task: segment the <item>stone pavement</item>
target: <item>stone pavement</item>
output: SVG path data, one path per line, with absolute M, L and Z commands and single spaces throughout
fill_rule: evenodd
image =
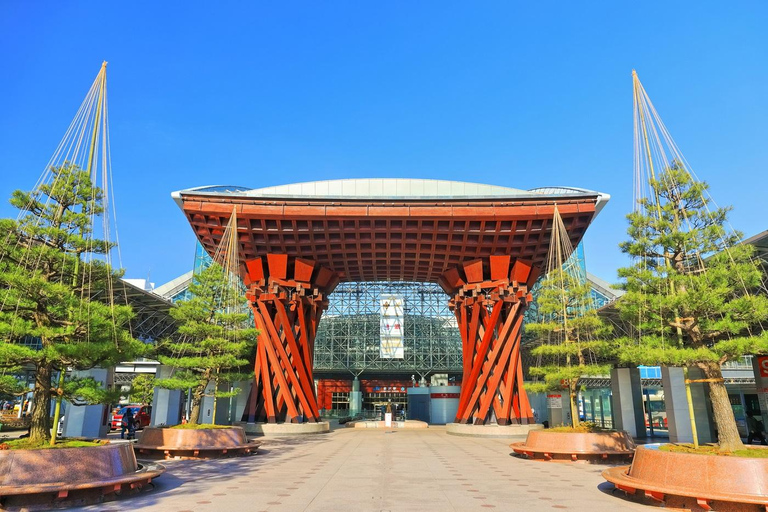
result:
M 374 429 L 338 429 L 328 434 L 295 438 L 265 439 L 258 456 L 208 461 L 168 461 L 166 473 L 156 481 L 154 490 L 119 500 L 79 509 L 89 511 L 141 510 L 170 512 L 281 511 L 433 511 L 505 510 L 523 511 L 560 510 L 589 511 L 654 510 L 609 494 L 611 486 L 601 478 L 602 465 L 538 462 L 525 460 L 512 455 L 508 440 L 450 436 L 440 427 L 425 430 L 393 431 Z

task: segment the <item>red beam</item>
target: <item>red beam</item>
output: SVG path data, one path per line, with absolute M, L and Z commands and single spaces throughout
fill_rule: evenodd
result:
M 520 340 L 524 312 L 529 296 L 527 284 L 539 271 L 527 261 L 518 260 L 510 267 L 510 259 L 503 256 L 492 256 L 487 263 L 482 260 L 463 265 L 469 284 L 456 288 L 450 303 L 460 329 L 464 350 L 464 371 L 456 422 L 488 423 L 494 415 L 501 426 L 521 420 L 526 422 L 532 416 L 527 396 L 523 387 L 522 366 L 520 360 Z M 482 267 L 483 275 L 477 272 Z

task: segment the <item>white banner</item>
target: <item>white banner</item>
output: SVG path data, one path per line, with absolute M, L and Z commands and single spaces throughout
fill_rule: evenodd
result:
M 403 332 L 404 313 L 403 306 L 404 301 L 402 296 L 398 295 L 380 295 L 380 357 L 384 359 L 404 359 Z

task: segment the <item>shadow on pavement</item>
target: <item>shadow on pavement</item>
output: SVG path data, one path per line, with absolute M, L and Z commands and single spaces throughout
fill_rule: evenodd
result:
M 123 510 L 127 504 L 133 510 L 158 504 L 159 500 L 182 495 L 189 499 L 195 499 L 195 494 L 203 502 L 214 501 L 211 494 L 213 485 L 230 483 L 232 487 L 246 485 L 256 485 L 258 481 L 258 469 L 281 464 L 286 460 L 285 455 L 299 447 L 324 442 L 329 435 L 308 435 L 292 437 L 257 437 L 262 443 L 256 454 L 240 457 L 200 460 L 164 460 L 158 461 L 166 467 L 166 472 L 151 483 L 151 488 L 138 494 L 113 497 L 109 502 L 81 507 L 72 510 L 108 512 Z M 204 489 L 195 484 L 204 480 L 206 484 Z

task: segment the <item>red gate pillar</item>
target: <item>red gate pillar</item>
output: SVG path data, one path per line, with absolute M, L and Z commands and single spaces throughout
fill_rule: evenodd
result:
M 259 334 L 255 358 L 253 383 L 243 418 L 246 422 L 286 422 L 319 421 L 319 414 L 313 376 L 314 340 L 322 313 L 327 307 L 327 296 L 339 282 L 339 276 L 330 269 L 320 266 L 311 260 L 289 257 L 283 254 L 267 254 L 266 260 L 259 258 L 245 262 L 247 295 Z
M 488 424 L 494 417 L 499 425 L 533 423 L 532 411 L 524 388 L 520 349 L 523 316 L 526 306 L 531 300 L 529 290 L 539 275 L 539 270 L 524 260 L 517 260 L 510 266 L 510 256 L 492 256 L 484 260 L 474 260 L 446 271 L 438 282 L 450 296 L 449 306 L 456 316 L 463 344 L 463 377 L 456 423 Z

